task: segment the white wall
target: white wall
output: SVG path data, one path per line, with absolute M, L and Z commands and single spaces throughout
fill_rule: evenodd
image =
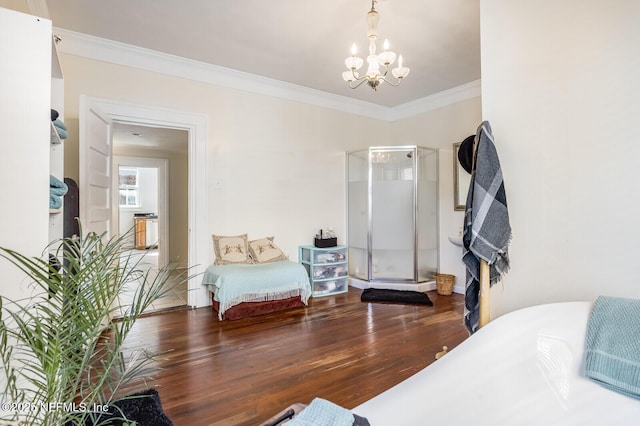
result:
M 635 184 L 640 154 L 640 49 L 640 3 L 636 0 L 616 0 L 605 2 L 598 0 L 481 0 L 482 80 L 482 116 L 491 122 L 503 170 L 513 234 L 511 249 L 512 269 L 502 283 L 492 289 L 492 312 L 495 316 L 521 307 L 548 302 L 571 300 L 591 300 L 602 294 L 629 297 L 640 297 L 639 225 L 640 203 Z
M 158 172 L 157 168 L 141 167 L 139 171 L 140 186 L 139 187 L 140 206 L 141 212 L 154 213 L 158 213 Z
M 119 207 L 119 233 L 123 235 L 130 231 L 134 225 L 134 215 L 137 213 L 158 213 L 158 171 L 156 168 L 144 167 L 138 167 L 138 189 L 139 197 L 138 201 L 139 207 Z M 115 155 L 114 162 L 120 161 Z M 134 237 L 132 233 L 130 238 L 133 243 Z
M 312 243 L 316 229 L 333 226 L 341 242 L 345 240 L 345 152 L 369 146 L 388 144 L 389 123 L 319 107 L 236 90 L 64 54 L 61 59 L 65 75 L 65 121 L 72 128 L 78 128 L 78 99 L 80 94 L 130 103 L 206 114 L 208 118 L 207 166 L 208 170 L 209 228 L 205 235 L 197 236 L 211 241 L 211 234 L 232 235 L 248 232 L 250 239 L 275 235 L 277 244 L 296 262 L 298 245 Z M 77 132 L 72 132 L 65 146 L 66 175 L 77 178 Z M 222 182 L 220 189 L 213 186 L 216 181 Z M 213 261 L 213 250 L 210 242 L 210 257 Z
M 439 241 L 440 247 L 439 272 L 456 275 L 456 280 L 454 290 L 459 293 L 464 293 L 464 283 L 465 269 L 461 260 L 462 254 L 462 248 L 453 245 L 448 239 L 449 236 L 455 237 L 463 224 L 464 212 L 460 211 L 454 211 L 453 188 L 453 144 L 461 141 L 468 136 L 475 133 L 477 128 L 481 121 L 481 98 L 477 97 L 443 107 L 415 117 L 394 122 L 391 127 L 392 139 L 399 144 L 412 144 L 430 147 L 439 149 L 439 218 L 440 224 Z

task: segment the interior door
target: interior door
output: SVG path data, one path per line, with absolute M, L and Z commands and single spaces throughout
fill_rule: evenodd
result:
M 79 125 L 79 183 L 80 217 L 83 233 L 94 232 L 99 234 L 106 233 L 107 238 L 115 234 L 112 222 L 112 199 L 111 195 L 112 175 L 112 130 L 113 122 L 107 114 L 101 111 L 91 99 L 84 95 L 80 97 Z

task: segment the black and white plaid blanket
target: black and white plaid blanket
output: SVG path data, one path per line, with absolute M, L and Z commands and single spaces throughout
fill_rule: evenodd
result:
M 509 269 L 508 247 L 511 239 L 511 230 L 502 173 L 489 122 L 485 121 L 476 130 L 475 149 L 471 180 L 466 202 L 463 242 L 464 247 L 463 258 L 466 267 L 465 324 L 470 333 L 474 333 L 478 328 L 479 312 L 479 292 L 480 260 L 484 259 L 490 266 L 490 284 L 497 282 Z

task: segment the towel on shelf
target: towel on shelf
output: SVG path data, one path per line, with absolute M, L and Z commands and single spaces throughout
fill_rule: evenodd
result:
M 58 118 L 53 121 L 53 123 L 55 128 L 60 138 L 61 139 L 65 139 L 68 137 L 67 130 L 68 130 L 66 125 Z
M 49 209 L 58 209 L 62 207 L 63 202 L 62 198 L 68 191 L 68 186 L 62 181 L 61 181 L 52 175 L 50 175 L 50 198 Z
M 68 136 L 67 132 L 64 130 L 60 128 L 56 127 L 56 131 L 61 139 L 66 139 Z
M 61 129 L 66 131 L 67 130 L 67 126 L 65 125 L 63 121 L 62 121 L 58 118 L 56 118 L 53 122 L 54 126 L 56 126 L 56 128 Z
M 585 345 L 585 374 L 587 378 L 611 390 L 618 392 L 636 399 L 640 399 L 640 300 L 614 297 L 600 296 L 595 303 L 588 321 Z
M 58 209 L 62 208 L 62 206 L 63 202 L 62 197 L 51 194 L 50 195 L 50 199 L 49 208 L 52 209 Z
M 508 247 L 511 239 L 511 231 L 502 172 L 489 122 L 483 121 L 477 130 L 475 141 L 475 149 L 470 186 L 466 201 L 463 240 L 463 261 L 466 267 L 465 313 L 464 318 L 465 325 L 471 334 L 477 331 L 479 319 L 480 261 L 485 260 L 490 268 L 490 285 L 496 283 L 509 269 Z
M 68 191 L 68 186 L 62 181 L 61 181 L 52 175 L 50 175 L 50 191 L 51 195 L 60 196 L 65 196 Z

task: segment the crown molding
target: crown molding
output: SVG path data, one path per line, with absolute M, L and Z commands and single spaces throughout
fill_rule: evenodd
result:
M 481 80 L 477 80 L 472 82 L 442 91 L 426 97 L 390 108 L 386 116 L 387 121 L 397 121 L 403 119 L 410 118 L 448 105 L 467 100 L 480 97 L 481 95 Z
M 63 53 L 167 75 L 279 98 L 304 103 L 390 122 L 407 118 L 466 99 L 480 96 L 480 80 L 391 108 L 334 94 L 252 74 L 122 43 L 60 28 L 54 26 L 54 33 L 62 39 L 56 48 Z

